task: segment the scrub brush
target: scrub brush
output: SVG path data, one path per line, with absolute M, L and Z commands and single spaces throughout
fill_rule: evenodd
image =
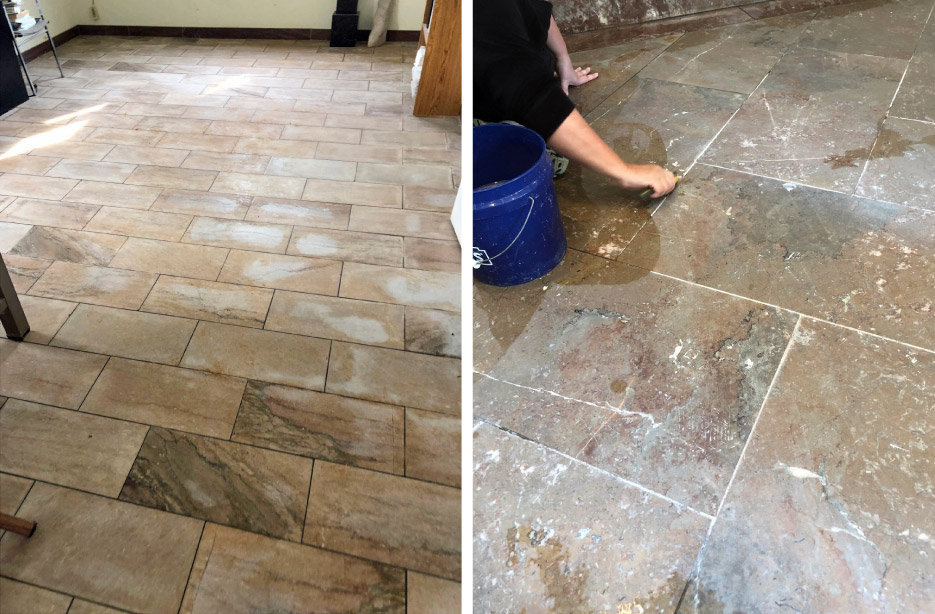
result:
M 641 192 L 639 196 L 640 196 L 641 200 L 646 201 L 650 200 L 654 189 L 650 187 Z M 680 176 L 675 176 L 675 186 L 677 186 L 681 178 Z M 673 192 L 675 189 L 673 187 Z

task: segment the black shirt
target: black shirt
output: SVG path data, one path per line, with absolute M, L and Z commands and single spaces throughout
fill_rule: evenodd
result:
M 563 91 L 559 80 L 555 73 L 554 61 L 547 45 L 548 34 L 553 4 L 544 0 L 476 0 L 474 6 L 474 114 L 476 118 L 493 122 L 513 120 L 538 132 L 544 139 L 548 139 L 574 109 L 574 104 Z

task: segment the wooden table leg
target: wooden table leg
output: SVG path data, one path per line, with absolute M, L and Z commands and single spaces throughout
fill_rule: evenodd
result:
M 10 277 L 5 264 L 0 255 L 0 320 L 8 338 L 16 340 L 22 340 L 30 330 L 29 325 Z
M 37 526 L 34 521 L 30 521 L 11 515 L 0 513 L 0 529 L 6 530 L 28 537 L 32 536 Z

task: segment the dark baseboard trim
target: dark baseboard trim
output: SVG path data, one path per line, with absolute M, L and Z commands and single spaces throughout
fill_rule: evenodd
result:
M 47 40 L 43 40 L 41 43 L 23 52 L 24 59 L 28 62 L 46 53 L 51 50 L 51 46 Z M 56 46 L 63 44 L 79 35 L 79 27 L 75 26 L 57 35 L 53 36 L 53 41 Z
M 330 40 L 330 29 L 273 28 L 235 28 L 213 27 L 175 27 L 141 26 L 89 25 L 76 26 L 79 35 L 148 36 L 157 37 L 174 37 L 200 39 L 225 38 L 234 39 L 301 40 Z M 390 30 L 387 34 L 387 41 L 419 41 L 419 31 Z M 358 41 L 367 41 L 371 31 L 363 30 L 358 32 Z

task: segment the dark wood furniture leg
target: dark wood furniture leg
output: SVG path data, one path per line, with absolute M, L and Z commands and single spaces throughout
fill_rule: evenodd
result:
M 27 537 L 31 537 L 35 531 L 37 525 L 34 521 L 30 521 L 11 515 L 0 513 L 0 529 L 10 531 Z
M 0 320 L 8 338 L 16 340 L 22 340 L 30 330 L 28 322 L 17 295 L 5 264 L 0 255 Z

